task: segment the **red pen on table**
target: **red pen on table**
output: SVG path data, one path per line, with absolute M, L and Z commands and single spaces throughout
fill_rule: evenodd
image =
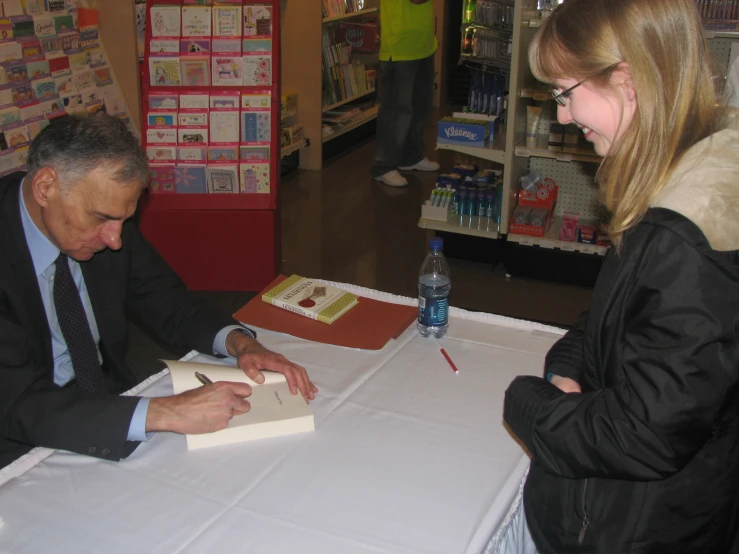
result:
M 456 376 L 459 372 L 457 368 L 452 360 L 443 347 L 441 347 L 440 350 L 442 354 L 454 372 Z

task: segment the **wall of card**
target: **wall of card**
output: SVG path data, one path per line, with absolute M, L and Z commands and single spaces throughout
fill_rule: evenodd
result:
M 98 34 L 98 12 L 84 0 L 0 0 L 0 176 L 25 168 L 30 142 L 53 118 L 75 113 L 93 113 L 102 110 L 125 119 L 130 124 L 122 94 L 114 81 L 114 76 Z
M 183 5 L 150 5 L 147 19 L 150 35 L 145 62 L 149 70 L 148 105 L 145 120 L 147 154 L 151 162 L 151 192 L 159 193 L 270 193 L 270 173 L 272 57 L 272 4 L 239 0 L 211 3 L 203 0 L 183 0 Z

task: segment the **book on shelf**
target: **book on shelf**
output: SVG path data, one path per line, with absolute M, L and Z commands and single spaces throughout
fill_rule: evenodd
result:
M 312 279 L 293 275 L 262 294 L 262 301 L 297 314 L 329 324 L 334 322 L 358 303 L 358 296 L 338 288 L 320 283 Z
M 375 70 L 369 70 L 357 60 L 352 60 L 352 48 L 346 43 L 337 43 L 333 41 L 328 31 L 324 29 L 322 41 L 323 46 L 322 59 L 323 106 L 329 106 L 348 99 L 364 95 L 374 91 Z
M 356 12 L 364 9 L 364 0 L 323 0 L 322 5 L 323 18 L 334 17 Z
M 222 365 L 184 361 L 163 360 L 170 370 L 175 395 L 202 386 L 195 375 L 196 371 L 205 375 L 213 382 L 224 381 L 246 383 L 252 387 L 252 393 L 247 399 L 251 406 L 248 412 L 233 417 L 225 429 L 211 433 L 192 435 L 186 435 L 188 449 L 191 450 L 311 431 L 315 429 L 313 413 L 301 394 L 292 395 L 284 375 L 276 372 L 263 370 L 265 381 L 259 385 L 247 377 L 241 369 Z

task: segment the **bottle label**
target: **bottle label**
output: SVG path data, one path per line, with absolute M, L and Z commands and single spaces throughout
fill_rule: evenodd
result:
M 419 295 L 419 309 L 418 322 L 422 325 L 428 327 L 436 327 L 448 324 L 448 297 L 440 298 L 427 298 Z

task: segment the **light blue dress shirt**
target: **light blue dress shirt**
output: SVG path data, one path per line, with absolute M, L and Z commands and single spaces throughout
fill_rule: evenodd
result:
M 20 210 L 23 228 L 34 266 L 45 311 L 51 334 L 54 365 L 54 382 L 62 387 L 74 378 L 75 374 L 67 345 L 60 328 L 53 299 L 53 283 L 56 269 L 55 262 L 60 252 L 38 228 L 31 218 L 24 201 L 21 182 L 21 191 L 19 196 Z M 81 299 L 96 346 L 99 344 L 100 336 L 81 268 L 78 262 L 69 257 L 69 265 L 72 277 L 79 291 Z M 127 439 L 133 441 L 144 441 L 151 437 L 152 433 L 145 433 L 145 426 L 150 398 L 141 398 L 134 412 L 129 428 Z M 246 328 L 235 325 L 222 329 L 215 338 L 213 346 L 213 353 L 228 356 L 225 343 L 227 335 L 233 330 L 239 330 L 254 338 L 253 334 Z M 102 356 L 98 347 L 98 359 L 102 365 Z

